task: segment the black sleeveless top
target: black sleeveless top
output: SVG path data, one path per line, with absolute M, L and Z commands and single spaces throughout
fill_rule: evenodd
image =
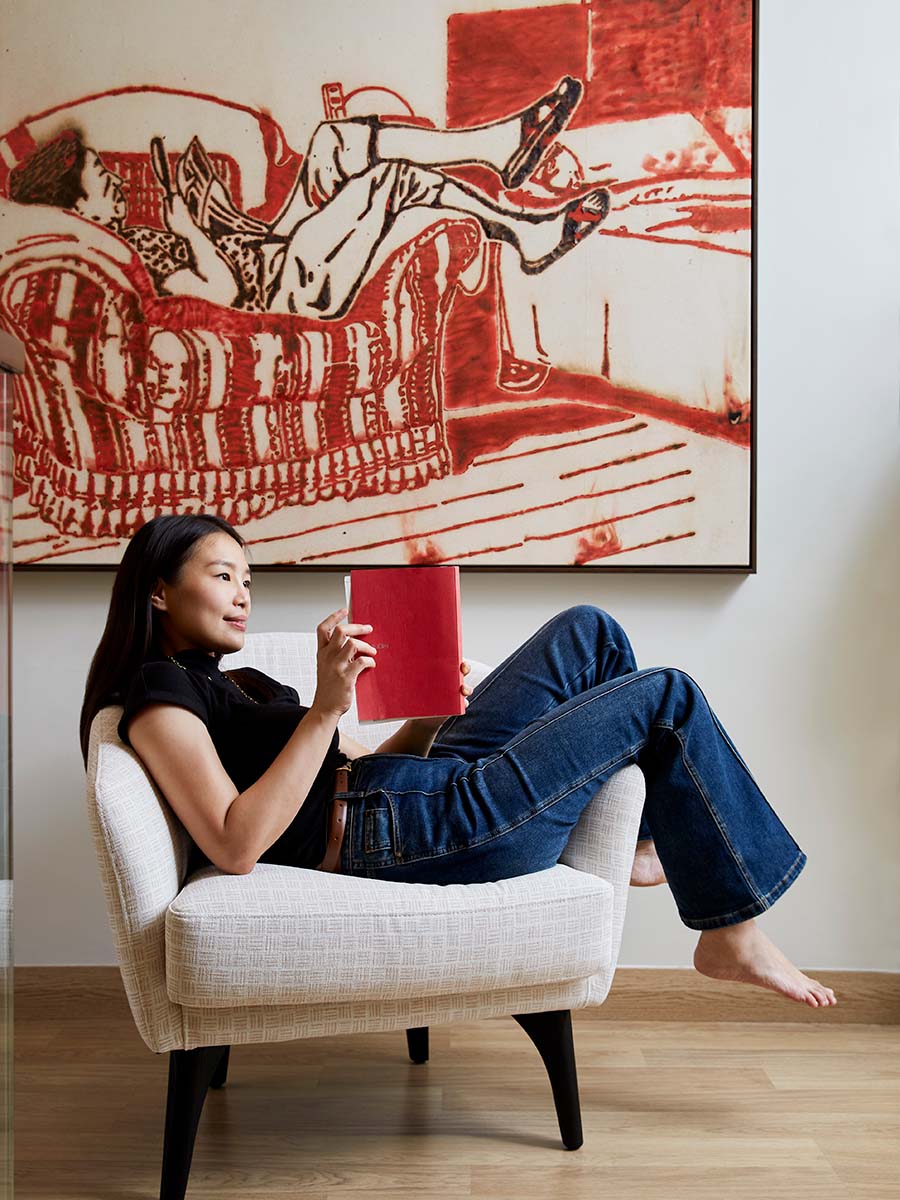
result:
M 181 666 L 165 658 L 146 659 L 125 694 L 124 711 L 117 729 L 121 740 L 130 746 L 126 731 L 132 718 L 149 702 L 171 703 L 189 710 L 203 721 L 225 769 L 238 791 L 243 792 L 260 778 L 281 751 L 308 709 L 300 704 L 296 690 L 249 666 L 223 674 L 215 657 L 200 649 L 182 650 L 175 656 Z M 308 795 L 287 829 L 260 857 L 258 861 L 310 868 L 317 867 L 324 857 L 336 768 L 347 759 L 338 749 L 339 735 L 337 730 Z M 193 841 L 189 872 L 211 862 Z

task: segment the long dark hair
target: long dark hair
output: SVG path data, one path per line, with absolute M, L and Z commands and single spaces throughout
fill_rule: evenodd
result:
M 243 549 L 246 543 L 228 522 L 213 514 L 161 515 L 150 520 L 134 534 L 125 550 L 114 581 L 106 625 L 88 672 L 80 720 L 80 740 L 85 766 L 87 762 L 90 727 L 96 713 L 108 705 L 123 702 L 127 689 L 138 669 L 154 647 L 156 633 L 151 595 L 159 579 L 170 584 L 176 583 L 179 573 L 199 540 L 218 531 L 228 533 Z
M 36 150 L 29 158 L 12 169 L 9 176 L 8 184 L 10 199 L 23 204 L 49 204 L 70 210 L 86 194 L 83 184 L 83 174 L 87 150 L 78 129 L 66 129 Z

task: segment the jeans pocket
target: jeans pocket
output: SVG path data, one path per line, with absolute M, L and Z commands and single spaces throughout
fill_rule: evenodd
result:
M 363 851 L 368 862 L 372 864 L 382 864 L 394 861 L 395 835 L 393 813 L 390 803 L 383 795 L 376 801 L 367 803 L 363 813 Z

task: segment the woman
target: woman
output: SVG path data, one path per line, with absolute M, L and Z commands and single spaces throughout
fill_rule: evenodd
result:
M 89 672 L 81 718 L 81 743 L 86 762 L 91 720 L 108 703 L 125 705 L 118 733 L 135 749 L 204 858 L 228 873 L 249 873 L 258 860 L 316 868 L 325 852 L 332 797 L 338 789 L 350 800 L 338 868 L 345 873 L 400 881 L 441 883 L 497 880 L 554 866 L 580 814 L 603 780 L 628 763 L 639 763 L 648 784 L 641 838 L 646 859 L 655 845 L 684 924 L 701 932 L 693 963 L 703 975 L 760 985 L 815 1008 L 836 1003 L 833 991 L 798 971 L 758 928 L 754 920 L 794 881 L 807 860 L 766 801 L 694 681 L 674 668 L 636 669 L 628 639 L 614 619 L 592 606 L 577 606 L 555 616 L 476 687 L 466 712 L 439 724 L 434 720 L 409 720 L 372 753 L 337 730 L 338 719 L 351 705 L 358 675 L 377 666 L 370 625 L 344 623 L 344 608 L 318 625 L 317 688 L 310 708 L 300 706 L 296 691 L 253 669 L 223 673 L 217 660 L 242 648 L 250 609 L 250 574 L 242 537 L 218 516 L 159 516 L 138 530 L 127 547 L 114 583 L 108 620 Z
M 514 246 L 525 274 L 539 274 L 596 230 L 609 213 L 610 193 L 597 187 L 554 207 L 535 211 L 504 202 L 443 172 L 440 168 L 476 164 L 490 169 L 504 187 L 516 189 L 544 159 L 580 101 L 584 89 L 578 80 L 564 75 L 553 89 L 513 115 L 488 125 L 450 131 L 382 121 L 373 115 L 323 122 L 314 131 L 291 199 L 272 228 L 237 209 L 196 136 L 176 164 L 174 189 L 160 138 L 150 156 L 163 192 L 161 209 L 167 230 L 127 224 L 126 181 L 106 167 L 97 151 L 86 145 L 76 128 L 61 131 L 10 172 L 9 195 L 16 203 L 58 205 L 110 229 L 136 248 L 159 293 L 189 295 L 241 309 L 299 315 L 314 319 L 338 319 L 349 310 L 360 288 L 387 254 L 387 239 L 400 212 L 419 207 L 475 217 L 487 238 Z

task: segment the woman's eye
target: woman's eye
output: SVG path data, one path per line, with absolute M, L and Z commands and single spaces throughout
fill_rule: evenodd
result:
M 220 573 L 217 577 L 229 580 L 230 578 L 229 574 L 227 572 L 223 573 Z
M 247 589 L 248 591 L 251 590 L 251 582 L 249 581 L 245 581 L 244 585 Z

